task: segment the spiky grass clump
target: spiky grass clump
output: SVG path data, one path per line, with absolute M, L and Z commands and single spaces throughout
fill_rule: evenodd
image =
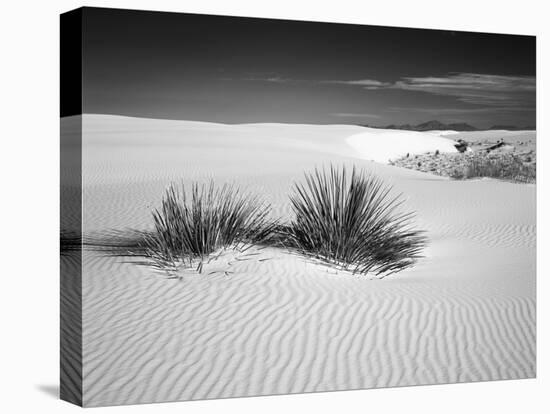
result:
M 160 208 L 153 211 L 153 231 L 140 233 L 142 241 L 138 244 L 144 255 L 150 259 L 159 267 L 170 268 L 182 263 L 190 266 L 197 262 L 200 273 L 202 261 L 211 254 L 221 249 L 245 243 L 258 243 L 268 237 L 274 225 L 268 220 L 269 209 L 256 198 L 240 192 L 235 186 L 227 185 L 216 187 L 212 181 L 208 184 L 193 184 L 188 194 L 184 186 L 178 187 L 171 185 L 164 195 Z
M 343 269 L 362 274 L 372 274 L 386 276 L 411 266 L 419 256 L 426 241 L 421 231 L 412 228 L 411 223 L 414 214 L 398 212 L 402 203 L 401 196 L 390 197 L 391 187 L 384 184 L 379 178 L 353 169 L 349 175 L 345 167 L 337 168 L 332 166 L 327 170 L 316 169 L 313 173 L 305 174 L 305 184 L 296 184 L 294 193 L 290 199 L 294 215 L 293 219 L 285 230 L 287 242 L 302 253 L 335 265 Z

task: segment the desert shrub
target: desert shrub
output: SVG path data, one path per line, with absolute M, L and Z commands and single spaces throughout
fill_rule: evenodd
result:
M 458 168 L 454 167 L 456 168 L 451 169 L 448 174 L 449 177 L 455 179 L 464 179 L 465 177 L 465 169 L 463 168 Z
M 510 180 L 518 182 L 534 182 L 536 179 L 536 165 L 525 164 L 519 157 L 511 155 L 509 156 L 487 157 L 474 157 L 470 158 L 464 172 L 464 178 L 489 177 Z
M 192 184 L 190 194 L 187 194 L 184 187 L 178 188 L 172 184 L 167 190 L 163 198 L 160 208 L 153 211 L 153 230 L 144 237 L 147 255 L 155 259 L 159 262 L 190 261 L 197 258 L 201 260 L 217 250 L 239 243 L 258 243 L 270 235 L 273 224 L 268 220 L 269 209 L 256 198 L 240 192 L 234 185 L 224 185 L 217 188 L 212 181 L 207 185 Z
M 391 188 L 375 176 L 361 172 L 353 168 L 350 175 L 345 167 L 337 168 L 332 166 L 328 169 L 318 169 L 305 175 L 305 184 L 295 184 L 294 191 L 290 198 L 294 217 L 283 230 L 285 243 L 302 253 L 356 273 L 365 274 L 369 273 L 386 276 L 411 266 L 419 256 L 426 240 L 422 232 L 412 227 L 413 213 L 404 213 L 399 210 L 403 202 L 401 195 L 391 196 Z
M 101 236 L 86 243 L 111 254 L 122 256 L 143 256 L 148 260 L 148 264 L 160 269 L 171 271 L 182 266 L 196 266 L 200 274 L 203 261 L 210 255 L 223 248 L 243 248 L 246 243 L 261 243 L 271 235 L 275 223 L 268 219 L 269 208 L 257 198 L 240 192 L 234 185 L 224 185 L 217 188 L 212 181 L 208 184 L 193 183 L 189 191 L 183 186 L 170 185 L 163 197 L 160 207 L 152 212 L 153 226 L 152 230 L 144 231 L 131 230 L 127 231 L 116 231 Z

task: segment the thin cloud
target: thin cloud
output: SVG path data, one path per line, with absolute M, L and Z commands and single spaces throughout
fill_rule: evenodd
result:
M 390 88 L 412 91 L 423 92 L 438 95 L 452 96 L 465 103 L 480 105 L 501 106 L 534 105 L 536 85 L 535 76 L 510 76 L 464 73 L 452 73 L 445 77 L 406 77 L 394 83 Z
M 375 90 L 394 89 L 455 97 L 458 101 L 469 104 L 498 107 L 510 107 L 511 111 L 515 107 L 529 107 L 534 108 L 535 104 L 536 78 L 532 76 L 511 76 L 468 73 L 451 73 L 446 76 L 440 77 L 404 77 L 395 82 L 385 82 L 372 79 L 344 80 L 334 80 L 320 81 L 320 83 L 339 84 L 343 85 L 358 86 L 368 90 Z
M 535 105 L 536 77 L 532 76 L 512 76 L 469 73 L 450 73 L 446 76 L 404 77 L 394 82 L 387 82 L 374 79 L 330 80 L 310 80 L 286 78 L 273 73 L 261 76 L 250 76 L 241 80 L 277 83 L 297 83 L 342 85 L 346 86 L 359 87 L 366 90 L 398 90 L 427 93 L 435 95 L 455 97 L 459 102 L 474 105 L 489 107 L 507 107 L 512 112 L 516 108 L 529 108 L 534 109 Z
M 391 107 L 386 110 L 389 112 L 401 112 L 408 111 L 406 112 L 428 113 L 444 115 L 466 114 L 485 113 L 497 113 L 520 112 L 528 112 L 533 111 L 534 108 L 530 107 L 494 107 L 472 108 L 430 108 L 408 107 Z
M 366 89 L 374 89 L 390 87 L 392 84 L 388 82 L 382 82 L 377 80 L 367 79 L 361 79 L 359 80 L 328 80 L 322 81 L 319 83 L 337 84 L 357 86 L 362 86 Z
M 259 77 L 255 77 L 253 76 L 242 79 L 242 80 L 249 81 L 258 81 L 265 82 L 280 83 L 295 82 L 299 82 L 299 80 L 289 79 L 291 78 L 285 78 L 280 76 L 274 75 L 275 76 Z
M 328 115 L 339 117 L 344 117 L 363 118 L 381 118 L 381 116 L 376 114 L 364 113 L 332 113 Z
M 371 79 L 349 80 L 313 80 L 301 79 L 287 78 L 277 75 L 271 75 L 269 76 L 248 76 L 241 79 L 247 81 L 273 82 L 282 83 L 298 83 L 321 84 L 333 84 L 340 85 L 359 86 L 365 89 L 376 89 L 390 87 L 394 84 Z

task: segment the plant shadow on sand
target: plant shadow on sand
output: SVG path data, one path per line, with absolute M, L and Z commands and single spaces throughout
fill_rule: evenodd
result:
M 224 185 L 217 188 L 212 181 L 208 184 L 192 184 L 189 193 L 184 186 L 170 185 L 166 191 L 160 207 L 152 212 L 153 229 L 149 231 L 132 230 L 124 231 L 114 231 L 85 240 L 85 245 L 118 256 L 128 256 L 142 258 L 141 264 L 146 264 L 166 273 L 171 277 L 175 277 L 183 271 L 194 271 L 200 274 L 212 272 L 209 265 L 222 259 L 232 252 L 244 260 L 250 256 L 250 249 L 256 245 L 263 245 L 275 229 L 276 223 L 268 218 L 270 207 L 255 197 L 243 193 L 233 185 Z
M 69 256 L 76 252 L 80 251 L 82 244 L 82 238 L 80 233 L 73 231 L 61 229 L 60 234 L 60 256 Z
M 40 391 L 44 394 L 50 397 L 52 397 L 59 400 L 60 394 L 59 386 L 56 384 L 41 384 L 36 386 L 36 389 Z
M 401 195 L 392 195 L 392 188 L 377 177 L 353 168 L 350 172 L 344 167 L 331 167 L 305 174 L 305 183 L 295 183 L 290 198 L 292 217 L 287 224 L 269 218 L 271 208 L 256 197 L 241 192 L 234 185 L 193 184 L 189 192 L 182 186 L 170 185 L 163 198 L 160 208 L 153 210 L 153 229 L 149 231 L 133 230 L 109 232 L 87 238 L 83 245 L 110 255 L 133 258 L 132 262 L 149 266 L 173 278 L 180 278 L 187 274 L 223 274 L 227 276 L 233 273 L 232 265 L 240 261 L 257 260 L 264 261 L 272 259 L 262 254 L 267 247 L 283 249 L 335 269 L 362 275 L 372 275 L 382 278 L 412 266 L 420 256 L 426 242 L 424 232 L 413 227 L 414 212 L 402 212 L 403 200 Z

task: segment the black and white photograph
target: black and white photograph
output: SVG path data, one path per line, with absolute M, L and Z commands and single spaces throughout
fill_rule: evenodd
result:
M 535 378 L 536 374 L 536 204 L 537 178 L 536 37 L 531 35 L 444 30 L 183 13 L 84 7 L 61 15 L 61 210 L 60 225 L 61 311 L 61 399 L 88 407 Z

